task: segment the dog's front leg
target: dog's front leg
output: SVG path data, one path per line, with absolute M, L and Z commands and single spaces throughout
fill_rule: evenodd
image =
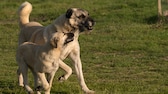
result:
M 38 77 L 36 72 L 33 70 L 31 70 L 33 74 L 34 78 L 34 86 L 35 88 L 39 86 L 41 82 L 40 81 Z M 41 94 L 41 92 L 40 91 L 36 91 L 36 94 Z
M 58 70 L 59 66 L 58 63 L 56 68 L 55 66 L 55 70 L 50 73 L 47 73 L 47 81 L 49 82 L 50 88 L 49 86 L 48 90 L 45 91 L 45 94 L 50 94 L 51 89 L 53 80 L 56 72 Z
M 83 74 L 81 61 L 80 56 L 80 52 L 79 48 L 77 49 L 75 48 L 70 54 L 70 58 L 73 60 L 76 73 L 81 87 L 83 91 L 87 94 L 94 94 L 94 91 L 90 90 L 89 89 L 86 84 L 84 80 Z
M 64 69 L 65 72 L 66 70 L 66 74 L 60 77 L 59 78 L 60 83 L 61 82 L 68 79 L 68 78 L 72 73 L 72 69 L 61 60 L 59 60 L 59 66 L 63 69 Z
M 49 89 L 50 87 L 50 86 L 45 76 L 45 73 L 43 73 L 37 72 L 37 75 L 42 84 L 42 86 L 40 86 L 36 87 L 36 91 L 40 91 L 42 89 L 46 90 L 45 91 Z

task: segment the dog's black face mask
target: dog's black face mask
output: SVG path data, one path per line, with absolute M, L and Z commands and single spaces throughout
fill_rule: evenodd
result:
M 91 31 L 92 30 L 94 25 L 95 25 L 95 21 L 90 17 L 87 17 L 89 18 L 85 18 L 87 19 L 82 22 L 81 21 L 81 25 L 79 25 L 79 28 L 80 32 L 87 31 Z

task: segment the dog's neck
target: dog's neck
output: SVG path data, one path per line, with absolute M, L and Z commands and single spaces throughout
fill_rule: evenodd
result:
M 43 45 L 41 45 L 41 49 L 43 53 L 44 52 L 51 55 L 60 54 L 60 52 L 62 48 L 61 46 L 53 47 L 50 43 L 49 41 Z
M 60 30 L 61 32 L 68 33 L 72 32 L 72 34 L 75 30 L 75 28 L 69 25 L 68 21 L 68 17 L 67 19 L 64 13 L 63 15 L 59 16 L 59 18 L 58 18 L 54 21 L 54 25 L 56 29 L 56 30 Z
M 72 33 L 77 30 L 75 28 L 71 26 L 66 23 L 64 24 L 66 25 L 64 25 L 67 32 Z
M 78 40 L 79 34 L 80 33 L 79 29 L 76 29 L 69 25 L 70 24 L 66 21 L 68 21 L 64 13 L 63 15 L 59 16 L 60 17 L 56 19 L 53 23 L 51 27 L 54 28 L 55 31 L 53 31 L 53 33 L 56 32 L 60 32 L 69 33 L 74 33 L 74 40 Z

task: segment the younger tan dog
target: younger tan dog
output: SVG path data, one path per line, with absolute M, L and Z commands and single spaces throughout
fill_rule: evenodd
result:
M 23 75 L 24 85 L 25 88 L 29 94 L 33 94 L 33 90 L 31 88 L 28 83 L 27 76 L 28 69 L 29 67 L 34 76 L 35 86 L 36 89 L 38 94 L 40 94 L 39 90 L 44 89 L 45 93 L 46 94 L 50 94 L 50 91 L 52 83 L 55 73 L 59 67 L 59 59 L 63 45 L 65 45 L 69 42 L 74 40 L 73 39 L 74 34 L 72 33 L 66 33 L 58 32 L 54 34 L 53 34 L 49 40 L 43 45 L 38 45 L 34 43 L 28 42 L 26 42 L 22 44 L 19 46 L 17 51 L 16 58 L 19 68 L 18 67 L 18 72 Z M 47 78 L 46 80 L 45 74 L 47 74 Z M 39 80 L 40 82 L 40 83 L 38 82 Z M 40 84 L 42 85 L 39 85 Z

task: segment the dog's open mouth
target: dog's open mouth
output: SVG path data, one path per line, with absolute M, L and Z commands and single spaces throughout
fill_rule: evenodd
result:
M 72 33 L 66 33 L 68 37 L 67 38 L 64 43 L 65 44 L 66 44 L 74 40 L 74 34 Z
M 93 26 L 88 26 L 86 27 L 88 30 L 92 30 L 93 28 Z

